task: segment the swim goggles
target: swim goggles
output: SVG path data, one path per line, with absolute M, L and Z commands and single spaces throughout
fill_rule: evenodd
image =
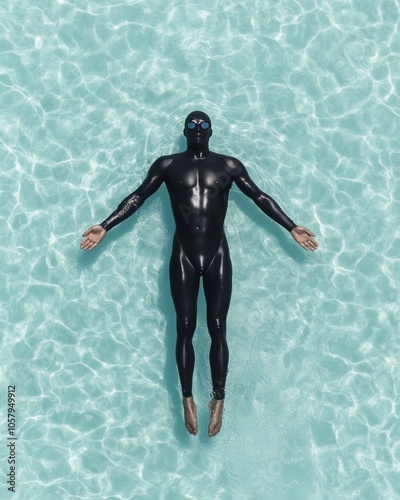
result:
M 207 130 L 210 126 L 210 124 L 209 123 L 204 121 L 199 124 L 200 126 L 203 130 Z M 195 129 L 198 124 L 192 121 L 187 124 L 187 127 L 191 130 Z

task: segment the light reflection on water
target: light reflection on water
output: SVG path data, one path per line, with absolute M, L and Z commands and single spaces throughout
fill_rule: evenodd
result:
M 17 383 L 18 498 L 150 498 L 241 499 L 396 498 L 399 429 L 396 416 L 398 387 L 399 245 L 398 117 L 399 109 L 397 60 L 399 7 L 396 0 L 374 2 L 258 1 L 249 8 L 246 2 L 185 3 L 163 2 L 30 2 L 23 0 L 6 5 L 0 12 L 1 46 L 0 101 L 2 116 L 1 139 L 1 300 L 3 386 Z M 204 298 L 200 297 L 196 347 L 195 393 L 199 410 L 200 434 L 194 439 L 184 431 L 174 355 L 174 319 L 167 274 L 173 224 L 165 187 L 147 203 L 135 217 L 112 231 L 99 249 L 89 255 L 78 251 L 79 235 L 86 227 L 105 218 L 123 197 L 136 187 L 156 157 L 183 149 L 182 127 L 185 114 L 196 108 L 204 109 L 213 119 L 212 149 L 241 158 L 260 187 L 274 197 L 295 221 L 313 229 L 321 246 L 316 254 L 303 253 L 288 236 L 236 190 L 232 192 L 226 227 L 234 268 L 234 290 L 228 326 L 231 357 L 223 431 L 214 441 L 206 438 L 210 384 Z

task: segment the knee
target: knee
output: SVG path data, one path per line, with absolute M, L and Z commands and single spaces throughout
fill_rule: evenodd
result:
M 213 340 L 214 339 L 220 339 L 225 340 L 226 336 L 226 323 L 224 319 L 218 318 L 213 318 L 212 320 L 208 320 L 208 326 L 209 332 Z
M 191 338 L 193 336 L 195 329 L 196 325 L 196 321 L 193 319 L 189 317 L 182 317 L 177 319 L 177 327 L 178 335 L 187 338 L 187 337 Z

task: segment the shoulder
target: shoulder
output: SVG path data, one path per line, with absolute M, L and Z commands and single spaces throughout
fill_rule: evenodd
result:
M 155 160 L 151 166 L 149 170 L 150 173 L 156 173 L 160 174 L 165 173 L 171 163 L 173 163 L 175 155 L 169 155 L 165 156 L 162 156 Z
M 224 163 L 226 167 L 226 168 L 231 175 L 236 176 L 246 171 L 246 170 L 242 162 L 236 158 L 231 156 L 220 154 L 216 154 Z
M 164 156 L 163 156 L 157 159 L 155 163 L 157 163 L 161 168 L 165 169 L 169 167 L 171 165 L 175 163 L 180 161 L 182 157 L 186 157 L 187 156 L 183 153 L 174 153 L 176 154 L 172 154 Z

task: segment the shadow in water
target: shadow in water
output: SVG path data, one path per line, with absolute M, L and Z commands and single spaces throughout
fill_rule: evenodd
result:
M 268 217 L 248 198 L 236 188 L 232 188 L 230 194 L 230 202 L 232 202 L 254 223 L 264 232 L 266 232 L 279 243 L 280 246 L 287 255 L 297 262 L 302 263 L 306 261 L 306 253 L 294 240 L 288 231 L 287 231 L 274 221 Z M 298 221 L 294 215 L 286 208 L 284 203 L 279 203 L 283 209 L 297 224 L 302 225 L 301 221 Z

